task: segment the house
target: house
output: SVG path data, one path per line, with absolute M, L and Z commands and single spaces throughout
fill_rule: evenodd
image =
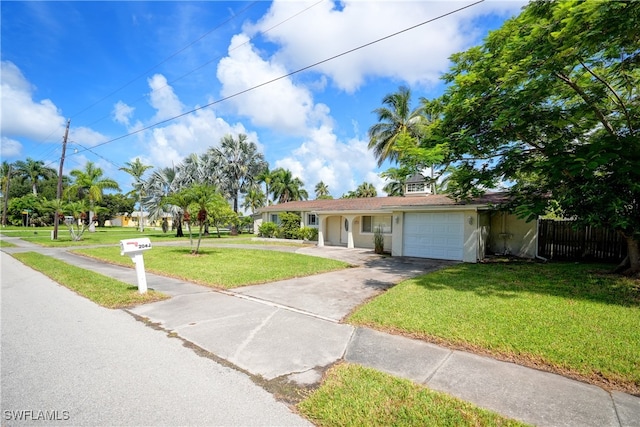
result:
M 428 187 L 419 183 L 407 183 L 405 196 L 345 199 L 296 201 L 260 208 L 255 228 L 265 222 L 279 223 L 279 214 L 283 212 L 295 212 L 301 215 L 301 226 L 316 227 L 318 231 L 318 246 L 330 245 L 351 248 L 374 248 L 374 231 L 380 228 L 384 237 L 384 249 L 392 255 L 462 261 L 474 263 L 492 254 L 506 254 L 529 258 L 536 257 L 537 239 L 537 223 L 533 221 L 528 223 L 511 214 L 496 209 L 496 205 L 506 200 L 506 193 L 490 193 L 469 202 L 457 202 L 444 195 L 430 194 Z

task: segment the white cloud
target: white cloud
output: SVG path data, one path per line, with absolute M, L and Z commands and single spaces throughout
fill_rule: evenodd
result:
M 257 24 L 245 26 L 245 31 L 251 35 L 264 31 L 266 39 L 278 45 L 280 49 L 272 58 L 292 70 L 310 65 L 406 29 L 464 6 L 463 2 L 439 1 L 342 1 L 340 10 L 336 9 L 334 1 L 325 1 L 314 6 L 292 19 L 287 19 L 310 6 L 313 2 L 296 2 L 275 0 L 268 12 Z M 515 14 L 525 2 L 503 1 L 479 5 L 434 21 L 317 66 L 313 69 L 330 76 L 336 86 L 348 92 L 356 91 L 368 78 L 381 77 L 398 79 L 412 85 L 421 84 L 427 86 L 436 84 L 441 73 L 447 70 L 450 54 L 464 49 L 477 42 L 478 34 L 470 29 L 469 21 L 486 13 Z
M 154 122 L 168 119 L 179 115 L 183 112 L 184 108 L 183 104 L 180 102 L 172 87 L 168 84 L 166 78 L 160 74 L 156 74 L 147 80 L 151 91 L 149 95 L 150 105 L 157 110 L 156 114 L 152 120 Z
M 309 131 L 310 136 L 296 149 L 289 156 L 277 161 L 274 166 L 291 169 L 292 173 L 303 181 L 310 197 L 314 197 L 314 186 L 322 180 L 329 188 L 332 195 L 336 198 L 349 191 L 354 189 L 364 181 L 372 182 L 377 186 L 379 178 L 375 178 L 376 161 L 372 154 L 367 148 L 367 142 L 356 138 L 343 142 L 339 141 L 330 127 L 324 126 Z
M 311 93 L 307 88 L 296 85 L 287 77 L 283 78 L 288 72 L 286 68 L 276 62 L 263 59 L 256 51 L 246 35 L 241 34 L 233 37 L 229 47 L 229 55 L 221 60 L 218 65 L 217 76 L 222 84 L 221 92 L 223 97 L 231 96 L 256 86 L 266 85 L 226 100 L 225 105 L 230 105 L 238 114 L 249 117 L 253 125 L 274 129 L 283 134 L 303 135 L 307 127 L 328 121 L 328 107 L 321 104 L 314 104 Z
M 133 115 L 135 108 L 130 106 L 123 102 L 124 101 L 119 100 L 114 106 L 112 112 L 112 116 L 115 121 L 123 125 L 129 129 L 130 124 L 130 120 Z
M 20 155 L 22 150 L 22 146 L 20 142 L 16 140 L 3 136 L 1 137 L 0 152 L 0 157 L 5 158 L 16 157 Z
M 51 100 L 47 99 L 36 102 L 33 98 L 34 87 L 30 84 L 16 65 L 9 61 L 1 61 L 1 73 L 2 77 L 0 107 L 0 131 L 4 136 L 15 137 L 24 137 L 36 140 L 45 140 L 54 136 L 55 141 L 64 134 L 65 120 Z

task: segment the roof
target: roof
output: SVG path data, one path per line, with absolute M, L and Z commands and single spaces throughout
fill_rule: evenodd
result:
M 436 207 L 460 207 L 464 206 L 481 207 L 500 204 L 507 200 L 507 193 L 488 193 L 481 197 L 465 202 L 452 199 L 446 195 L 427 195 L 423 197 L 405 197 L 401 196 L 383 197 L 359 198 L 325 199 L 302 201 L 295 201 L 263 207 L 258 212 L 306 211 L 311 212 L 334 211 L 368 211 L 391 210 L 401 210 L 405 208 Z
M 406 183 L 423 183 L 425 182 L 425 178 L 422 174 L 416 173 L 406 180 Z

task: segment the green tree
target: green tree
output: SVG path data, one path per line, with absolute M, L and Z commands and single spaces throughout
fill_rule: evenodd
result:
M 3 227 L 8 224 L 7 219 L 8 206 L 10 185 L 13 166 L 12 164 L 6 161 L 3 161 L 0 168 L 0 188 L 2 192 L 3 198 L 2 218 L 1 223 Z
M 193 247 L 193 241 L 191 227 L 191 216 L 188 210 L 189 206 L 192 202 L 192 198 L 188 188 L 184 188 L 177 191 L 172 192 L 161 199 L 158 204 L 161 206 L 169 206 L 177 213 L 174 217 L 174 222 L 176 222 L 180 232 L 177 235 L 178 238 L 183 236 L 181 225 L 186 221 L 191 247 Z
M 626 239 L 629 254 L 624 266 L 629 274 L 640 275 L 640 140 L 637 133 L 640 128 L 640 67 L 640 2 L 625 2 L 533 1 L 517 17 L 509 20 L 485 39 L 484 44 L 454 55 L 452 68 L 444 77 L 450 85 L 443 96 L 443 119 L 437 126 L 437 134 L 449 143 L 448 160 L 458 161 L 451 185 L 456 198 L 466 198 L 506 181 L 515 182 L 509 189 L 514 198 L 513 206 L 519 214 L 531 218 L 544 214 L 553 200 L 566 215 L 577 218 L 585 224 L 614 229 Z M 536 179 L 522 179 L 533 175 Z
M 176 237 L 183 237 L 182 220 L 183 210 L 180 206 L 166 202 L 166 197 L 170 195 L 174 194 L 180 190 L 180 186 L 179 171 L 177 167 L 173 166 L 159 169 L 154 171 L 149 178 L 143 184 L 144 189 L 143 194 L 142 204 L 149 214 L 149 219 L 154 221 L 165 217 L 166 212 L 172 215 L 174 227 L 176 228 Z
M 332 199 L 327 185 L 322 181 L 321 181 L 316 184 L 316 185 L 314 189 L 315 191 L 316 199 Z
M 84 170 L 75 169 L 70 172 L 70 175 L 75 178 L 72 184 L 67 188 L 67 192 L 76 194 L 82 199 L 86 198 L 89 202 L 89 216 L 90 226 L 89 230 L 93 231 L 93 221 L 96 204 L 102 200 L 104 190 L 109 189 L 120 191 L 120 187 L 116 181 L 110 178 L 104 178 L 102 168 L 96 167 L 94 163 L 90 161 L 86 163 Z
M 355 191 L 350 191 L 341 197 L 344 198 L 360 198 L 377 197 L 377 191 L 373 185 L 373 184 L 367 182 L 363 182 L 363 183 L 359 185 Z
M 266 196 L 262 191 L 260 187 L 254 187 L 247 192 L 244 197 L 244 200 L 242 205 L 243 209 L 251 211 L 251 213 L 255 213 L 258 209 L 266 205 Z
M 212 163 L 220 178 L 221 190 L 232 200 L 234 212 L 238 212 L 240 192 L 248 192 L 253 185 L 259 175 L 264 171 L 267 166 L 262 153 L 258 152 L 257 145 L 253 142 L 249 141 L 247 135 L 240 133 L 236 139 L 231 135 L 227 135 L 222 138 L 220 142 L 220 147 L 216 148 L 210 149 L 208 153 L 212 159 Z
M 256 179 L 258 183 L 265 183 L 265 189 L 264 193 L 266 196 L 266 204 L 271 206 L 272 202 L 270 199 L 270 196 L 272 192 L 270 187 L 273 179 L 273 173 L 269 169 L 268 165 L 265 166 L 261 173 L 257 175 Z
M 289 201 L 306 200 L 308 199 L 308 194 L 304 188 L 304 184 L 298 177 L 294 178 L 291 171 L 279 168 L 272 172 L 272 179 L 271 190 L 274 196 L 274 200 L 278 200 L 279 203 L 285 203 Z
M 209 201 L 207 205 L 208 220 L 216 229 L 218 238 L 221 238 L 220 227 L 234 226 L 239 223 L 239 218 L 237 213 L 233 211 L 233 210 L 227 201 L 219 194 L 215 194 Z
M 386 95 L 383 99 L 383 107 L 377 108 L 374 112 L 377 116 L 377 123 L 370 127 L 368 132 L 369 136 L 369 149 L 373 149 L 375 157 L 378 159 L 378 167 L 387 159 L 394 161 L 398 161 L 398 151 L 395 149 L 398 138 L 402 135 L 408 135 L 413 138 L 416 144 L 421 133 L 422 111 L 420 107 L 411 110 L 411 92 L 409 88 L 402 86 L 397 92 Z
M 140 227 L 140 232 L 144 231 L 143 209 L 142 200 L 144 189 L 142 178 L 146 170 L 153 168 L 153 166 L 143 164 L 138 156 L 133 162 L 126 162 L 124 167 L 119 168 L 134 178 L 133 189 L 133 193 L 137 195 L 140 209 L 139 223 Z
M 196 184 L 184 191 L 185 198 L 189 203 L 189 213 L 191 218 L 195 218 L 199 227 L 199 232 L 197 244 L 194 250 L 192 245 L 192 254 L 197 255 L 200 247 L 204 229 L 208 218 L 208 214 L 207 209 L 210 203 L 215 203 L 216 200 L 222 199 L 214 186 L 206 184 Z
M 38 196 L 38 184 L 41 178 L 49 178 L 57 176 L 55 169 L 50 167 L 45 166 L 44 162 L 40 160 L 35 160 L 29 157 L 24 161 L 15 161 L 15 173 L 30 184 L 33 195 Z

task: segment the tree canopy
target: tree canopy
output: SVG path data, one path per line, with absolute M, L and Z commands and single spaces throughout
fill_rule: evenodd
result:
M 484 44 L 452 56 L 453 65 L 444 78 L 449 85 L 442 99 L 442 117 L 433 123 L 430 130 L 433 139 L 448 142 L 448 162 L 457 164 L 451 179 L 454 197 L 465 198 L 502 184 L 510 189 L 517 213 L 532 218 L 543 213 L 553 199 L 558 204 L 566 217 L 574 217 L 585 223 L 617 230 L 627 241 L 632 272 L 640 272 L 640 140 L 638 136 L 640 125 L 640 43 L 640 2 L 623 2 L 535 1 L 526 6 L 520 15 L 507 21 L 485 39 Z

